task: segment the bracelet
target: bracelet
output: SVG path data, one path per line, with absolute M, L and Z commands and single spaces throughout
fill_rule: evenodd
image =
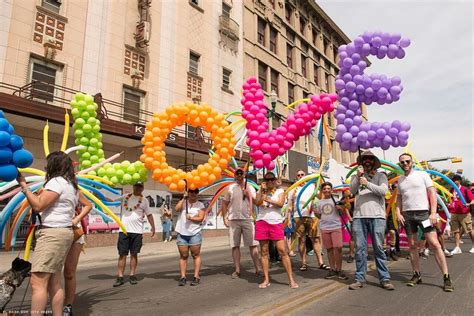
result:
M 30 191 L 29 188 L 30 187 L 25 187 L 27 188 L 22 188 L 21 191 L 22 193 L 26 194 L 26 192 Z

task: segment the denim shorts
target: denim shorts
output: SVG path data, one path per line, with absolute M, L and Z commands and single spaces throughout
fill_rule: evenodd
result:
M 405 228 L 407 235 L 412 235 L 417 234 L 419 229 L 424 233 L 428 233 L 434 231 L 436 231 L 436 227 L 433 226 L 423 227 L 422 222 L 428 219 L 430 212 L 427 210 L 418 210 L 414 211 L 404 211 L 403 215 L 405 219 Z
M 198 245 L 202 244 L 202 236 L 200 232 L 192 236 L 188 236 L 182 235 L 178 233 L 177 236 L 177 245 L 180 246 L 189 246 Z

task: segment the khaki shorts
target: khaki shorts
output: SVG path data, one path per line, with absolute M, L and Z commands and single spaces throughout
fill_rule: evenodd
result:
M 311 238 L 320 237 L 320 233 L 318 227 L 319 219 L 315 218 L 308 217 L 304 217 L 300 218 L 296 217 L 294 218 L 295 224 L 295 232 L 297 236 L 297 237 L 302 238 L 306 236 L 313 237 Z
M 41 272 L 52 273 L 59 272 L 62 270 L 66 256 L 73 242 L 74 235 L 73 234 L 72 228 L 41 228 L 36 233 L 36 244 L 32 260 L 32 267 L 31 272 Z
M 472 230 L 472 218 L 470 213 L 466 213 L 468 214 L 452 214 L 451 217 L 451 221 L 450 223 L 452 232 L 455 233 L 459 232 L 461 227 L 462 227 L 465 233 L 470 233 Z
M 254 238 L 254 224 L 252 220 L 229 220 L 229 224 L 230 244 L 231 247 L 240 247 L 241 241 L 242 236 L 243 238 L 244 246 L 247 247 L 253 246 L 257 246 L 258 242 Z

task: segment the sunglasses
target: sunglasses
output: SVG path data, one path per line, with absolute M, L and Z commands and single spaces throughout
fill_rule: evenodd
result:
M 401 163 L 399 164 L 405 165 L 406 164 L 410 164 L 411 162 L 411 160 L 404 160 L 399 162 Z
M 275 178 L 266 178 L 263 180 L 268 181 L 274 181 L 277 179 Z
M 190 193 L 197 194 L 199 193 L 199 190 L 189 190 L 188 192 Z
M 245 173 L 241 172 L 243 171 L 239 171 L 234 174 L 240 176 L 241 176 Z
M 301 177 L 305 176 L 305 174 L 297 174 L 297 177 Z

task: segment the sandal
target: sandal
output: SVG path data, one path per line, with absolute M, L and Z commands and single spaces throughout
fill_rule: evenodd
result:
M 234 271 L 231 276 L 233 278 L 231 279 L 236 279 L 240 278 L 240 272 Z
M 291 283 L 289 285 L 291 289 L 295 289 L 299 288 L 298 284 L 295 282 Z
M 270 286 L 270 282 L 268 282 L 264 283 L 266 282 L 259 284 L 259 287 L 260 289 L 264 289 Z
M 330 270 L 330 267 L 324 264 L 321 264 L 319 267 L 319 269 L 326 270 Z
M 299 269 L 301 271 L 307 271 L 308 269 L 308 265 L 304 263 L 304 265 L 303 263 Z

